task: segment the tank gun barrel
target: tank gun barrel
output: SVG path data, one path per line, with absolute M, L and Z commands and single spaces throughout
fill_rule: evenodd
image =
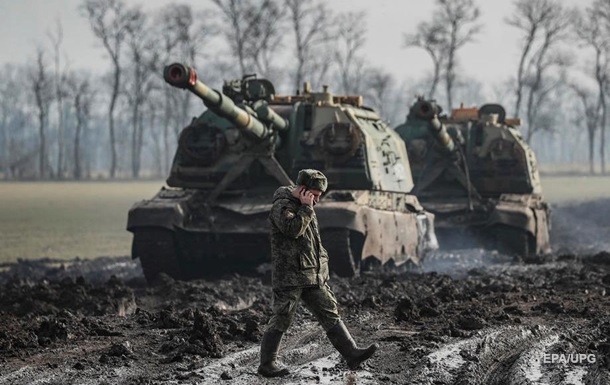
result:
M 420 97 L 411 109 L 410 113 L 414 114 L 417 117 L 421 119 L 428 120 L 432 119 L 436 115 L 441 114 L 441 108 L 434 101 L 426 100 Z
M 418 118 L 428 122 L 428 129 L 431 134 L 439 145 L 449 153 L 453 153 L 457 148 L 454 141 L 447 131 L 446 127 L 438 118 L 438 116 L 442 111 L 441 107 L 436 104 L 435 101 L 425 100 L 420 97 L 410 110 L 410 114 Z
M 259 103 L 256 110 L 267 124 L 264 123 L 251 113 L 244 109 L 236 105 L 232 99 L 220 92 L 211 88 L 199 80 L 198 80 L 196 71 L 192 68 L 181 63 L 174 63 L 164 67 L 164 80 L 169 84 L 178 88 L 187 89 L 201 99 L 208 108 L 218 115 L 228 120 L 234 124 L 243 132 L 260 141 L 270 136 L 274 129 L 284 129 L 288 127 L 288 122 L 272 110 L 264 103 Z
M 440 121 L 436 115 L 435 115 L 430 119 L 428 127 L 430 132 L 438 144 L 449 153 L 453 153 L 457 148 L 455 142 L 448 133 L 446 128 L 444 124 Z

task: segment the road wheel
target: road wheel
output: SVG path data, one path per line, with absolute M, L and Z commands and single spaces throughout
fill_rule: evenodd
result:
M 348 230 L 350 229 L 330 228 L 321 230 L 321 236 L 323 245 L 329 254 L 329 266 L 331 271 L 341 277 L 353 277 L 359 273 L 359 269 L 360 255 L 364 241 L 364 237 L 358 233 Z
M 498 225 L 493 228 L 494 237 L 496 241 L 496 248 L 501 252 L 505 254 L 517 257 L 525 261 L 530 261 L 536 258 L 536 245 L 534 237 L 526 230 L 510 226 L 502 225 Z
M 159 274 L 164 273 L 175 279 L 182 279 L 183 277 L 177 256 L 177 247 L 174 232 L 161 228 L 137 228 L 134 232 L 134 236 L 132 246 L 132 257 L 140 259 L 141 265 L 146 279 L 149 284 L 157 284 L 159 280 Z

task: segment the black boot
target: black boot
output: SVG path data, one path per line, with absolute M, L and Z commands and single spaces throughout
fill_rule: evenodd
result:
M 265 377 L 278 377 L 287 375 L 289 373 L 288 369 L 280 367 L 276 364 L 277 356 L 281 340 L 283 336 L 283 332 L 271 329 L 265 332 L 261 341 L 260 360 L 260 365 L 258 369 L 259 374 Z
M 327 331 L 327 335 L 332 344 L 346 360 L 349 368 L 352 369 L 357 369 L 361 363 L 367 360 L 374 354 L 378 347 L 378 344 L 373 344 L 364 349 L 359 349 L 342 321 L 339 321 L 337 324 Z

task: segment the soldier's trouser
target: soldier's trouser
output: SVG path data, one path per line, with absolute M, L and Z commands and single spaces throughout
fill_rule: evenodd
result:
M 287 330 L 292 322 L 299 300 L 302 300 L 308 310 L 314 315 L 326 332 L 330 329 L 341 319 L 338 313 L 336 298 L 327 284 L 321 287 L 285 288 L 273 290 L 273 314 L 267 326 L 267 330 L 273 329 L 284 332 Z

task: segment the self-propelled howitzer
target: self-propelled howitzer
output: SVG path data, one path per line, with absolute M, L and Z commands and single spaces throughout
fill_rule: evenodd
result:
M 323 92 L 311 92 L 307 86 L 297 95 L 277 96 L 270 81 L 249 76 L 224 83 L 222 92 L 211 89 L 197 79 L 195 71 L 181 64 L 173 64 L 165 68 L 164 78 L 171 85 L 188 90 L 202 99 L 208 109 L 182 130 L 167 184 L 153 199 L 136 203 L 129 213 L 127 229 L 134 234 L 132 256 L 140 258 L 147 280 L 154 281 L 161 272 L 180 279 L 219 274 L 226 271 L 248 271 L 270 260 L 269 228 L 268 217 L 274 191 L 280 186 L 293 184 L 292 180 L 301 168 L 317 168 L 327 176 L 329 188 L 315 208 L 324 247 L 329 251 L 331 271 L 343 276 L 351 276 L 358 273 L 361 262 L 403 264 L 408 262 L 417 263 L 426 251 L 437 247 L 432 215 L 424 210 L 410 190 L 414 187 L 404 141 L 373 111 L 363 106 L 361 96 L 334 96 L 325 88 Z
M 527 259 L 550 252 L 549 235 L 549 209 L 542 197 L 542 189 L 535 156 L 516 128 L 520 123 L 520 119 L 507 119 L 504 108 L 497 104 L 487 104 L 477 108 L 459 108 L 453 110 L 450 116 L 442 115 L 442 109 L 433 101 L 419 98 L 411 108 L 406 122 L 395 128 L 407 144 L 415 185 L 414 192 L 424 207 L 435 214 L 440 246 L 444 248 L 458 248 L 480 246 L 496 249 L 508 254 L 515 254 Z

